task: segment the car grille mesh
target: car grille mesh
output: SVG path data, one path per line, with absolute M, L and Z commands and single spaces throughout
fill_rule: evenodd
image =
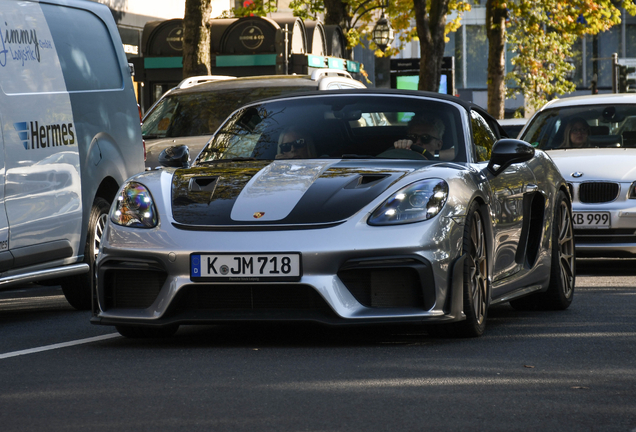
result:
M 576 242 L 587 243 L 610 244 L 615 243 L 629 243 L 636 244 L 636 230 L 632 229 L 575 229 L 574 233 Z
M 106 308 L 144 309 L 150 307 L 157 297 L 166 279 L 167 275 L 163 272 L 143 270 L 120 270 L 114 271 L 107 271 L 104 275 L 104 281 Z
M 617 198 L 619 191 L 619 186 L 617 183 L 601 182 L 589 182 L 583 183 L 579 186 L 579 200 L 583 203 L 600 203 L 613 201 Z
M 425 308 L 423 294 L 419 276 L 416 270 L 408 268 L 390 269 L 360 269 L 341 271 L 338 275 L 351 293 L 362 306 L 377 308 L 389 308 L 406 307 Z
M 297 284 L 275 285 L 247 285 L 225 284 L 218 285 L 206 284 L 199 284 L 183 287 L 176 302 L 177 313 L 189 310 L 222 310 L 231 311 L 278 310 L 315 310 L 331 312 L 330 308 L 321 296 L 310 286 Z

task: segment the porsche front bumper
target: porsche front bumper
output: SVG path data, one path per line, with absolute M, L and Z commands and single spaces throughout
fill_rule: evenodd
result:
M 171 225 L 149 230 L 133 229 L 109 224 L 98 260 L 98 309 L 91 320 L 95 324 L 153 326 L 176 324 L 225 323 L 256 321 L 310 321 L 336 325 L 403 322 L 449 322 L 465 319 L 462 311 L 463 259 L 459 255 L 463 227 L 448 217 L 439 217 L 425 222 L 391 227 L 372 227 L 359 222 L 347 221 L 334 227 L 318 229 L 255 231 L 195 231 L 179 229 Z M 302 259 L 302 274 L 298 281 L 290 282 L 193 282 L 190 276 L 190 253 L 212 250 L 216 253 L 255 253 L 289 251 L 300 252 Z

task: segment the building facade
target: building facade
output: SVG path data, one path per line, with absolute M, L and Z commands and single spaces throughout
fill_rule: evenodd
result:
M 135 57 L 141 55 L 142 30 L 147 22 L 179 18 L 183 18 L 185 9 L 185 0 L 89 0 L 96 2 L 101 3 L 109 7 L 117 24 L 124 48 L 128 58 Z M 229 9 L 234 6 L 234 0 L 212 0 L 212 10 L 213 16 L 218 16 Z
M 564 97 L 591 93 L 590 86 L 594 75 L 597 75 L 597 86 L 600 93 L 612 92 L 612 53 L 618 53 L 619 62 L 636 64 L 636 17 L 632 17 L 623 12 L 622 23 L 599 35 L 582 38 L 574 48 L 573 62 L 575 66 L 573 79 L 576 86 L 576 91 Z M 485 2 L 472 5 L 472 11 L 463 13 L 460 27 L 457 32 L 450 33 L 444 56 L 453 58 L 455 71 L 454 82 L 455 89 L 460 98 L 474 102 L 483 107 L 487 107 L 487 62 L 488 44 L 485 28 Z M 119 29 L 126 53 L 129 58 L 141 56 L 142 31 L 147 22 L 183 18 L 186 0 L 91 0 L 107 5 L 111 10 Z M 361 64 L 370 79 L 365 83 L 370 87 L 390 87 L 391 73 L 389 59 L 376 59 L 371 51 L 363 43 L 353 50 L 353 59 Z M 212 0 L 213 17 L 218 17 L 224 12 L 243 4 L 243 0 Z M 414 41 L 407 44 L 394 59 L 419 59 L 419 42 Z M 518 95 L 516 99 L 506 99 L 507 117 L 523 105 L 523 96 Z M 270 16 L 292 16 L 292 11 L 289 7 L 290 0 L 278 0 L 278 11 Z M 512 70 L 511 59 L 515 54 L 508 50 L 506 73 Z

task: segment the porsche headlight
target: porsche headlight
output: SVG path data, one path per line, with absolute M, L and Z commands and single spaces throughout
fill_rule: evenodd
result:
M 119 225 L 137 228 L 152 228 L 158 225 L 158 221 L 157 212 L 151 195 L 147 188 L 141 184 L 136 182 L 129 182 L 124 187 L 116 200 L 116 204 L 111 213 L 110 218 L 112 222 Z
M 402 189 L 393 195 L 374 211 L 368 221 L 368 225 L 391 225 L 418 222 L 432 218 L 438 214 L 446 203 L 448 195 L 448 185 L 443 179 L 426 179 L 412 184 Z

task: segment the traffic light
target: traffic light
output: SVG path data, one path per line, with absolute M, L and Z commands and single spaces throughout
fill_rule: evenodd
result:
M 627 77 L 630 74 L 636 72 L 636 67 L 629 67 L 625 65 L 618 65 L 618 93 L 636 92 L 636 79 Z

